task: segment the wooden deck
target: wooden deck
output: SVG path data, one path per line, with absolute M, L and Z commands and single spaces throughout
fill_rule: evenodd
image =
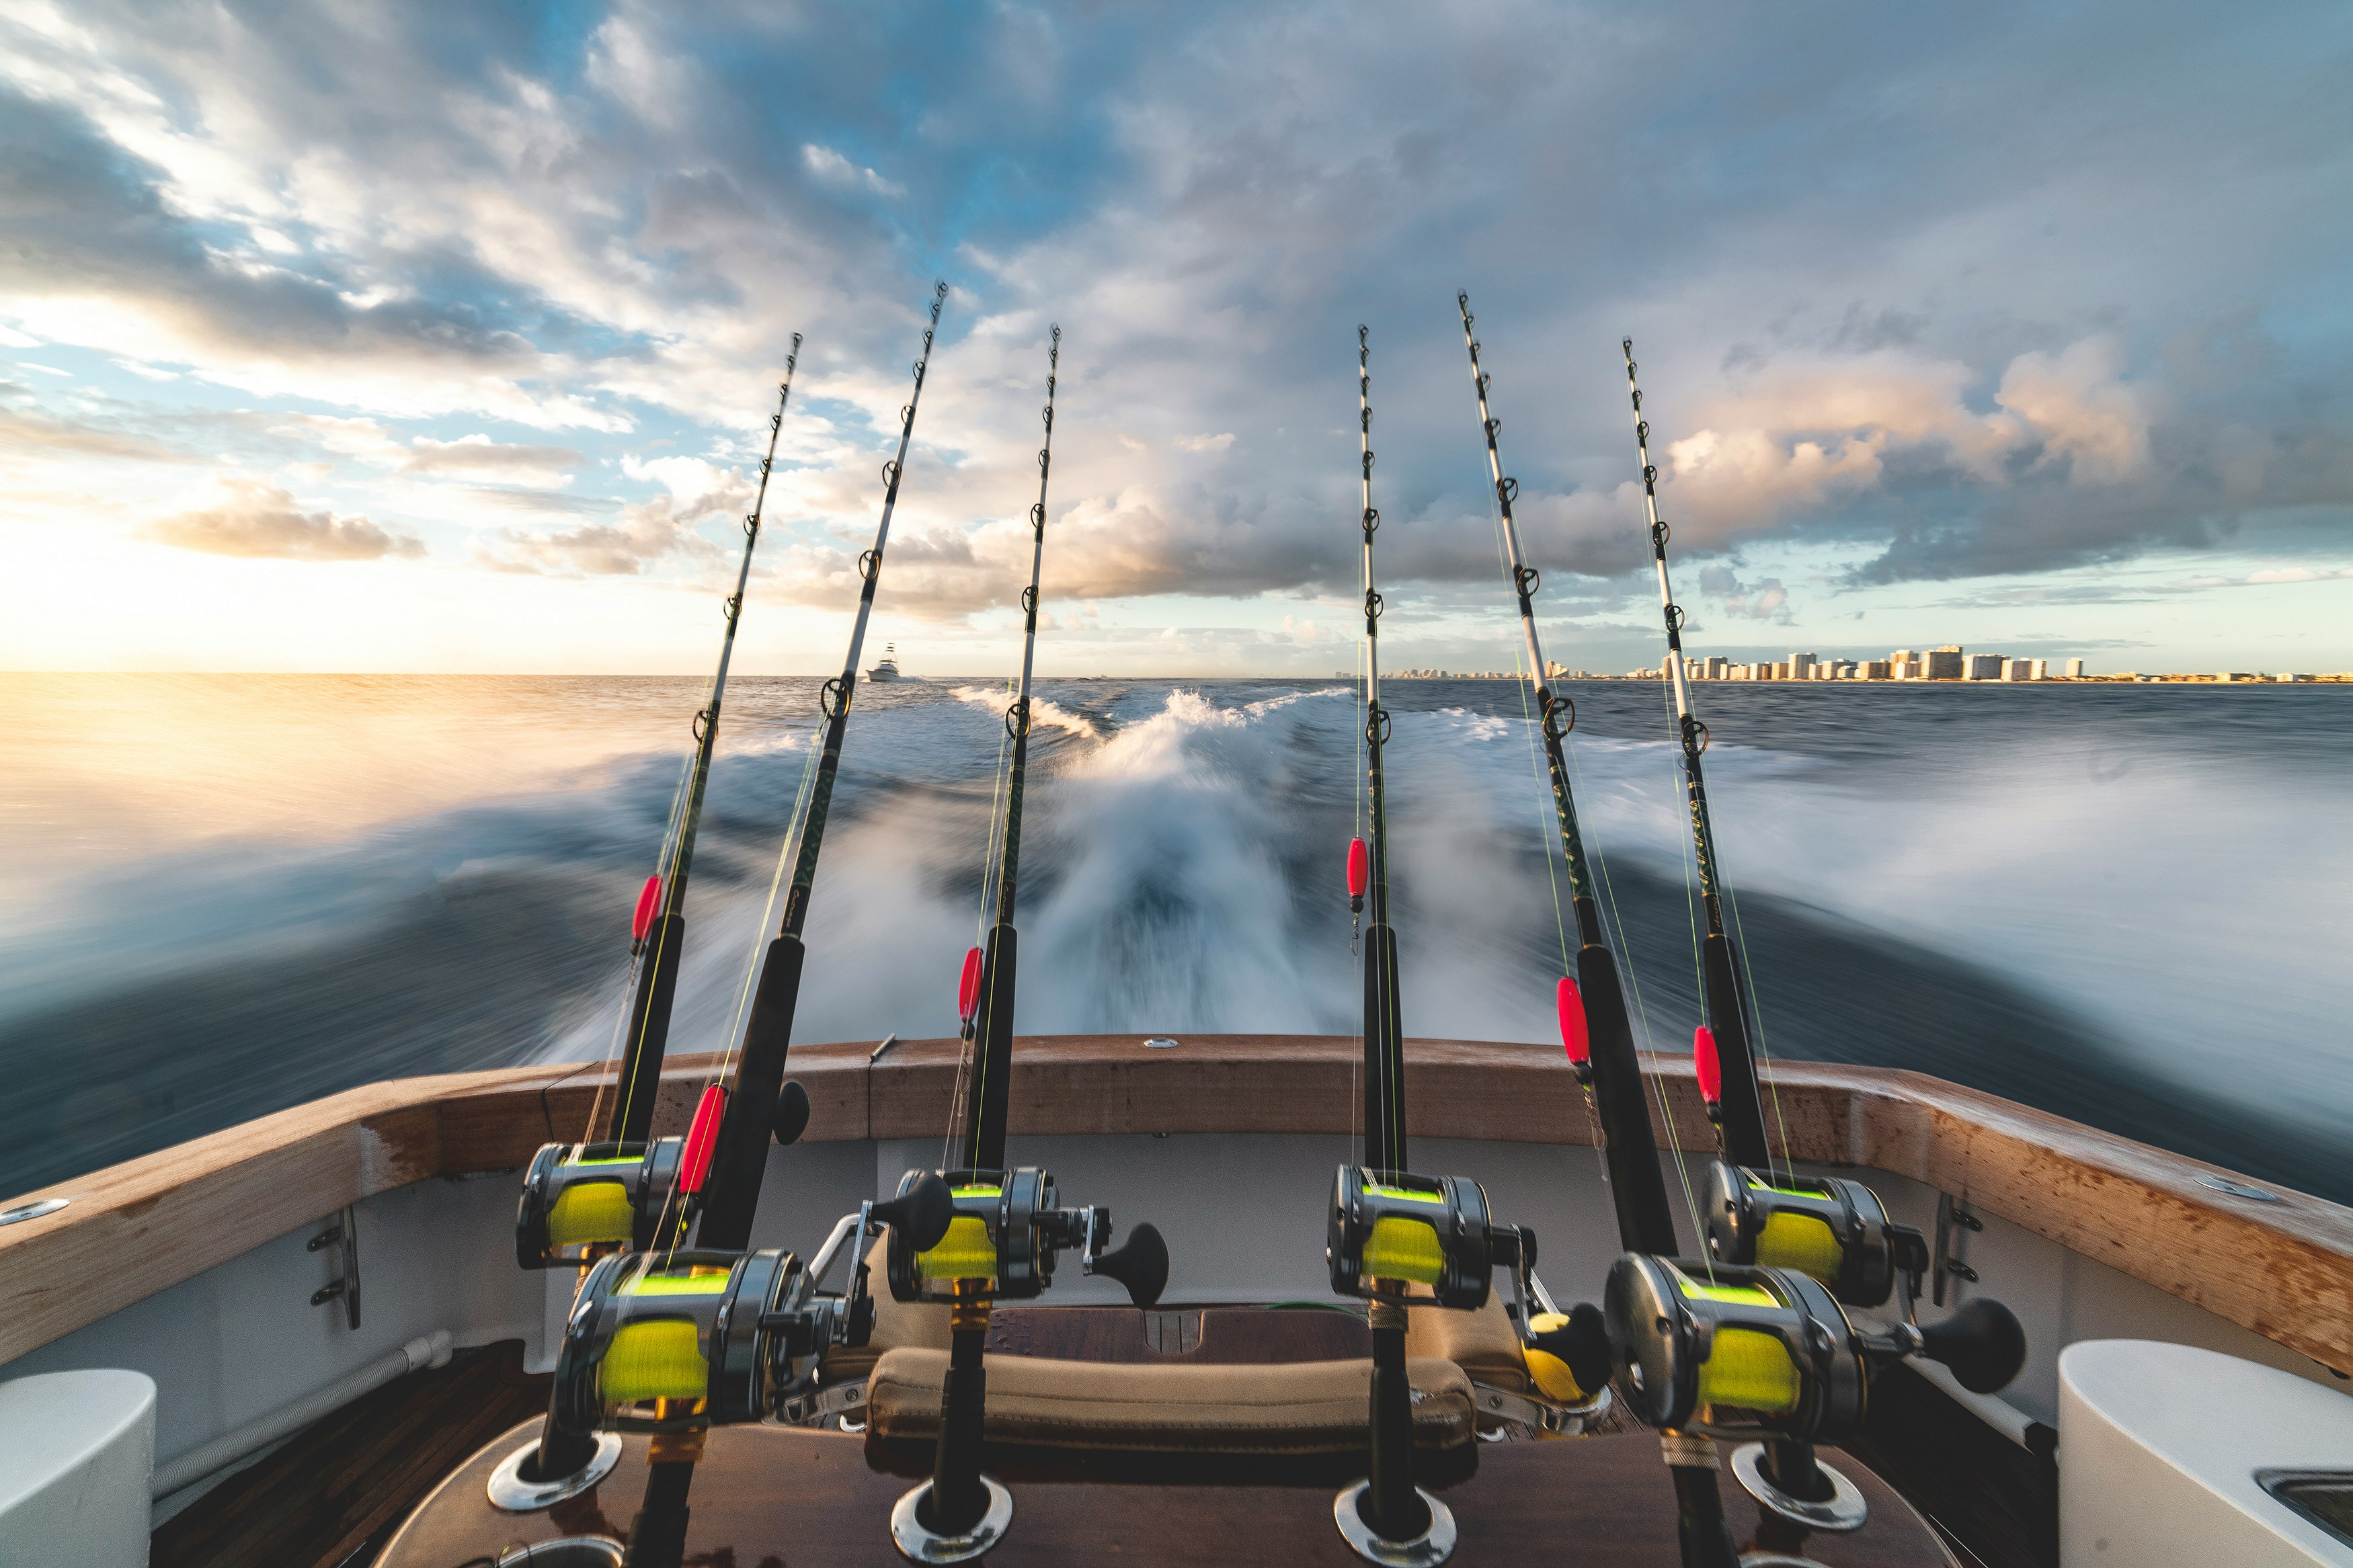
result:
M 521 1344 L 513 1342 L 458 1353 L 446 1367 L 401 1378 L 316 1422 L 268 1457 L 216 1487 L 155 1531 L 151 1541 L 151 1568 L 364 1568 L 419 1500 L 491 1437 L 544 1414 L 551 1378 L 522 1373 Z

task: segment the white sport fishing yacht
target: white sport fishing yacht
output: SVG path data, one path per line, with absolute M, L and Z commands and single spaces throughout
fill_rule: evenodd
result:
M 881 683 L 895 682 L 902 679 L 895 658 L 895 644 L 887 645 L 884 654 L 868 672 L 869 682 Z
M 960 1038 L 792 1044 L 807 916 L 867 619 L 932 346 L 926 331 L 841 678 L 826 686 L 823 742 L 786 839 L 791 879 L 741 1035 L 706 1056 L 667 1052 L 692 850 L 759 513 L 755 508 L 687 794 L 637 906 L 620 1058 L 406 1079 L 356 1089 L 0 1203 L 0 1563 L 53 1568 L 616 1568 L 883 1564 L 1682 1564 L 1683 1568 L 2353 1563 L 2353 1211 L 1918 1074 L 1768 1058 L 1753 1047 L 1738 956 L 1718 922 L 1698 722 L 1674 690 L 1706 931 L 1704 1018 L 1689 1056 L 1637 1053 L 1570 801 L 1565 694 L 1535 689 L 1578 942 L 1557 980 L 1562 1047 L 1407 1037 L 1387 873 L 1368 365 L 1362 330 L 1366 835 L 1346 855 L 1366 991 L 1356 1036 L 1014 1036 L 1018 854 L 1060 329 L 1050 352 L 1024 653 L 984 892 L 994 920 L 963 968 Z M 1531 670 L 1542 657 L 1466 299 L 1461 308 Z M 1662 525 L 1647 500 L 1670 650 L 1682 667 Z

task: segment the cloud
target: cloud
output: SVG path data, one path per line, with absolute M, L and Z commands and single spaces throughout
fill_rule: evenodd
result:
M 702 521 L 749 509 L 754 485 L 740 473 L 695 458 L 671 458 L 624 463 L 629 478 L 659 479 L 670 487 L 666 494 L 620 507 L 617 521 L 582 523 L 571 529 L 542 533 L 512 529 L 499 530 L 495 544 L 477 546 L 477 560 L 494 570 L 569 575 L 638 575 L 673 559 L 700 566 L 719 559 L 723 552 L 694 531 Z M 530 506 L 520 492 L 508 492 L 501 504 Z
M 833 149 L 808 142 L 801 148 L 803 164 L 820 184 L 838 189 L 862 189 L 893 198 L 906 195 L 905 186 L 886 179 L 871 168 L 858 165 Z
M 25 455 L 110 458 L 147 462 L 185 461 L 185 455 L 159 441 L 102 425 L 40 414 L 0 409 L 0 459 Z
M 230 493 L 218 505 L 158 519 L 139 529 L 139 537 L 176 548 L 231 557 L 331 561 L 370 561 L 390 556 L 418 558 L 427 552 L 419 540 L 389 532 L 364 516 L 336 516 L 323 510 L 304 513 L 290 492 L 259 480 L 226 480 L 221 487 Z
M 407 472 L 501 479 L 525 485 L 557 488 L 570 482 L 569 471 L 586 461 L 582 453 L 569 447 L 497 443 L 486 435 L 475 434 L 448 442 L 424 437 L 415 437 L 400 467 Z
M 1745 584 L 1729 567 L 1713 562 L 1703 568 L 1699 575 L 1700 589 L 1729 616 L 1785 625 L 1793 624 L 1787 591 L 1778 578 L 1767 577 Z
M 1211 435 L 1202 435 L 1177 438 L 1173 444 L 1180 449 L 1195 453 L 1222 451 L 1232 446 L 1235 437 L 1231 431 Z

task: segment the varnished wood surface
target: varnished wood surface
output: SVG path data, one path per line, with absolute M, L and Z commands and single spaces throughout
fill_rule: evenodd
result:
M 1921 1181 L 2346 1373 L 2353 1373 L 2353 1209 L 2278 1188 L 2280 1203 L 2252 1203 L 2199 1184 L 2200 1174 L 2230 1173 L 1918 1074 L 1783 1061 L 1774 1067 L 1778 1118 L 1798 1160 L 1877 1168 Z M 613 1072 L 605 1066 L 525 1068 L 402 1080 L 355 1089 L 32 1194 L 74 1198 L 59 1215 L 0 1229 L 0 1363 L 370 1194 L 438 1174 L 518 1168 L 543 1141 L 577 1137 Z M 1016 1135 L 1189 1132 L 1346 1132 L 1355 1043 L 1324 1037 L 1188 1036 L 1176 1050 L 1145 1051 L 1138 1036 L 1018 1038 L 1008 1109 Z M 1406 1048 L 1413 1137 L 1584 1144 L 1592 1135 L 1574 1079 L 1558 1052 L 1525 1045 L 1411 1039 Z M 934 1135 L 947 1114 L 958 1041 L 902 1041 L 870 1067 L 871 1042 L 795 1047 L 788 1070 L 811 1094 L 811 1142 Z M 1707 1128 L 1686 1059 L 1646 1058 L 1685 1148 L 1706 1146 Z M 673 1058 L 665 1075 L 657 1128 L 681 1131 L 715 1058 Z
M 267 1458 L 221 1483 L 153 1532 L 150 1560 L 153 1568 L 348 1568 L 365 1563 L 422 1498 L 485 1443 L 545 1408 L 551 1378 L 523 1373 L 520 1342 L 460 1352 L 448 1366 L 400 1378 L 317 1421 Z
M 1170 1568 L 1230 1568 L 1239 1562 L 1312 1568 L 1360 1568 L 1333 1524 L 1330 1489 L 1307 1487 L 1178 1487 L 1070 1483 L 1018 1485 L 1009 1537 L 987 1559 L 994 1568 L 1119 1563 Z M 1671 1568 L 1678 1560 L 1672 1487 L 1653 1436 L 1618 1436 L 1483 1446 L 1475 1474 L 1442 1492 L 1461 1532 L 1455 1565 L 1574 1563 L 1583 1568 Z M 909 1482 L 869 1469 L 857 1437 L 795 1429 L 743 1426 L 714 1431 L 694 1478 L 686 1562 L 706 1567 L 767 1568 L 821 1563 L 832 1568 L 903 1568 L 887 1532 L 891 1509 Z M 537 1434 L 528 1423 L 485 1448 L 423 1504 L 378 1560 L 377 1568 L 459 1568 L 514 1544 L 585 1532 L 623 1538 L 643 1491 L 645 1438 L 628 1437 L 617 1469 L 595 1489 L 548 1514 L 501 1515 L 487 1504 L 483 1484 L 498 1459 Z M 1904 1500 L 1855 1460 L 1831 1458 L 1865 1491 L 1873 1517 L 1856 1535 L 1810 1537 L 1807 1550 L 1828 1568 L 1948 1568 L 1954 1561 Z M 1754 1507 L 1726 1473 L 1721 1484 L 1736 1536 L 1753 1527 Z

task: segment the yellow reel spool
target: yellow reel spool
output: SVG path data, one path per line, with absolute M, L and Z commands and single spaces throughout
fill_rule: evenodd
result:
M 958 1215 L 951 1221 L 947 1233 L 936 1247 L 916 1255 L 915 1265 L 918 1277 L 925 1279 L 992 1279 L 997 1273 L 997 1255 L 985 1221 L 975 1215 Z
M 1725 1405 L 1775 1415 L 1791 1414 L 1799 1407 L 1800 1388 L 1799 1372 L 1781 1341 L 1768 1332 L 1726 1325 L 1715 1330 L 1710 1356 L 1698 1369 L 1697 1402 L 1702 1405 Z
M 1817 1215 L 1777 1211 L 1769 1215 L 1756 1242 L 1756 1261 L 1758 1266 L 1796 1269 L 1823 1282 L 1836 1281 L 1844 1264 L 1844 1253 L 1830 1226 Z
M 1385 1216 L 1376 1219 L 1363 1251 L 1361 1271 L 1365 1279 L 1403 1280 L 1435 1285 L 1444 1277 L 1446 1261 L 1435 1227 L 1425 1222 L 1395 1216 Z
M 551 1247 L 565 1247 L 599 1243 L 628 1244 L 632 1238 L 636 1213 L 628 1187 L 620 1182 L 575 1183 L 560 1193 L 547 1215 L 548 1239 Z
M 702 1399 L 708 1394 L 709 1367 L 701 1351 L 699 1326 L 691 1320 L 669 1319 L 624 1325 L 615 1334 L 600 1365 L 598 1387 L 601 1397 L 609 1404 L 619 1405 L 659 1398 Z

